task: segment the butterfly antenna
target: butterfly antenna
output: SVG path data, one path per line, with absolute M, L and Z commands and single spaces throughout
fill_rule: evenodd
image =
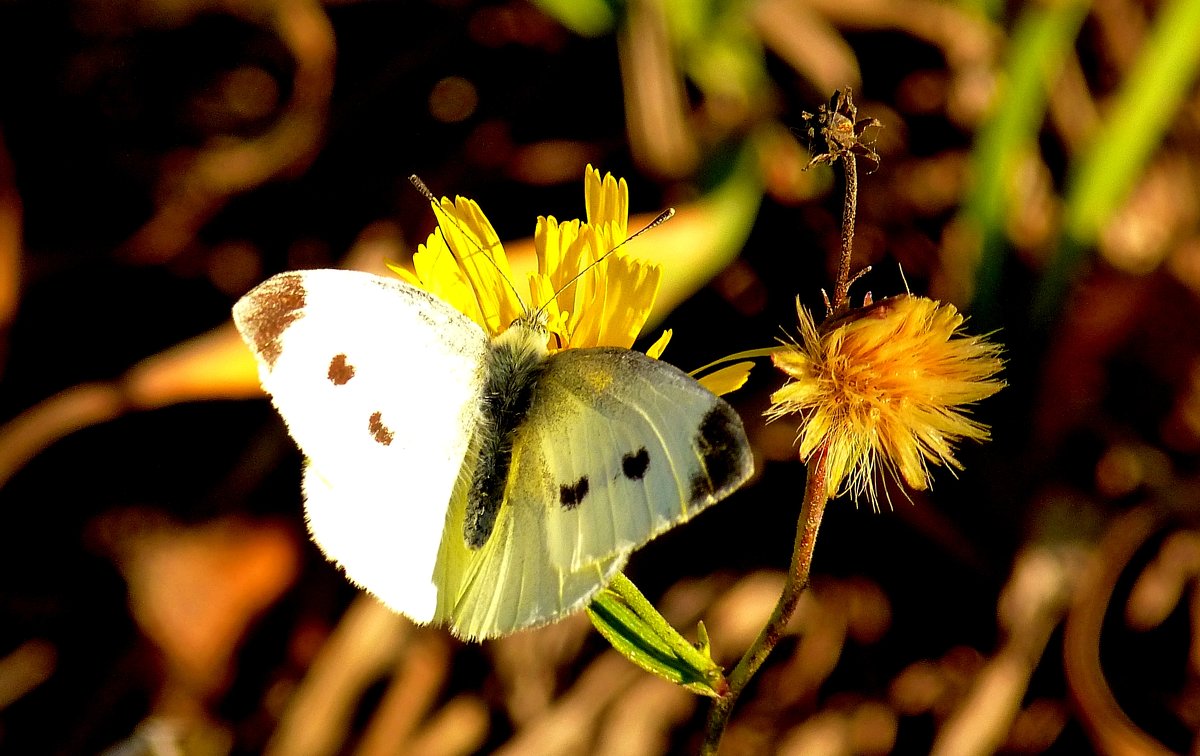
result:
M 898 263 L 897 265 L 899 273 L 905 288 L 907 294 L 911 294 L 911 289 L 909 285 L 903 270 L 902 264 Z
M 519 291 L 493 258 L 480 244 L 476 242 L 472 234 L 462 227 L 454 216 L 446 214 L 450 221 L 463 235 L 469 243 L 473 246 L 493 265 L 500 277 L 512 291 L 523 311 L 527 309 Z M 410 183 L 431 203 L 440 206 L 440 202 L 421 179 L 414 173 L 409 178 Z
M 551 299 L 552 300 L 577 281 L 590 270 L 599 264 L 626 244 L 643 234 L 664 223 L 672 218 L 676 212 L 674 208 L 667 208 L 649 223 L 606 252 L 578 273 L 555 291 Z
M 419 176 L 415 174 L 409 176 L 410 183 L 412 183 L 419 193 L 421 193 L 428 201 L 435 203 L 438 201 L 431 191 Z

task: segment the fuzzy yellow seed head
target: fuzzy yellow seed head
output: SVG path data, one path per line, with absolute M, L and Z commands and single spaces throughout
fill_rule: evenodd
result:
M 962 469 L 954 454 L 954 443 L 964 438 L 980 441 L 988 439 L 988 428 L 967 416 L 965 406 L 994 394 L 1005 384 L 994 377 L 1002 367 L 998 347 L 982 338 L 962 335 L 959 331 L 964 317 L 951 305 L 912 295 L 899 295 L 830 320 L 818 327 L 809 312 L 797 304 L 801 340 L 786 345 L 774 355 L 774 363 L 789 376 L 790 381 L 772 395 L 771 420 L 794 413 L 803 419 L 797 439 L 802 460 L 824 445 L 828 459 L 828 494 L 832 497 L 843 491 L 865 496 L 877 507 L 875 470 L 880 466 L 918 491 L 929 486 L 929 462 Z

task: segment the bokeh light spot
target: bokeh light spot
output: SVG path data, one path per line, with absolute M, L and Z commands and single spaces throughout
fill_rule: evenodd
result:
M 469 118 L 476 110 L 478 103 L 478 94 L 474 85 L 463 77 L 451 76 L 442 79 L 435 84 L 430 94 L 429 101 L 430 114 L 436 119 L 445 123 L 457 123 Z

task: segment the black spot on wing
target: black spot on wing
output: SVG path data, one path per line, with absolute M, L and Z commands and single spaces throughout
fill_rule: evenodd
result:
M 347 356 L 344 354 L 337 354 L 331 359 L 328 371 L 328 379 L 335 385 L 344 385 L 350 381 L 355 375 L 355 368 L 347 362 Z
M 285 330 L 300 317 L 306 302 L 306 294 L 301 276 L 297 274 L 287 274 L 274 277 L 247 294 L 235 310 L 242 315 L 238 322 L 239 330 L 268 368 L 272 368 L 282 352 L 280 337 Z
M 386 446 L 390 445 L 394 439 L 394 433 L 382 423 L 381 412 L 377 411 L 369 416 L 368 430 L 375 441 L 381 445 Z
M 642 447 L 636 452 L 625 454 L 622 458 L 622 472 L 625 477 L 631 480 L 640 480 L 645 476 L 650 461 L 648 452 L 646 448 Z
M 563 508 L 567 510 L 572 510 L 579 506 L 587 495 L 589 491 L 590 484 L 587 476 L 583 476 L 575 483 L 571 485 L 564 484 L 560 486 L 560 503 Z
M 700 455 L 702 466 L 690 480 L 690 497 L 693 502 L 724 496 L 749 476 L 750 460 L 748 447 L 741 421 L 733 408 L 723 401 L 718 401 L 703 419 L 694 437 L 693 442 Z

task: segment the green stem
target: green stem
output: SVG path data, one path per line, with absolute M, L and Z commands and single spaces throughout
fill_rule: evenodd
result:
M 767 623 L 738 663 L 728 679 L 728 690 L 715 700 L 709 711 L 701 753 L 707 756 L 715 756 L 737 699 L 783 636 L 810 581 L 811 566 L 817 537 L 828 497 L 828 442 L 824 442 L 807 459 L 807 479 L 790 566 L 782 593 Z M 855 229 L 858 185 L 856 159 L 850 149 L 844 149 L 836 156 L 841 159 L 845 174 L 845 199 L 843 209 L 840 259 L 830 316 L 844 311 L 849 307 L 849 288 L 855 279 L 851 274 L 852 250 Z
M 747 350 L 722 357 L 696 369 L 692 370 L 689 374 L 696 377 L 717 366 L 722 364 L 761 358 L 770 357 L 780 350 L 778 346 L 769 347 Z
M 797 526 L 797 533 L 790 567 L 782 593 L 768 622 L 737 665 L 728 679 L 729 691 L 714 701 L 709 713 L 701 753 L 707 756 L 715 756 L 737 699 L 784 634 L 804 591 L 809 586 L 811 566 L 816 540 L 827 499 L 827 450 L 823 445 L 810 457 L 803 504 Z

